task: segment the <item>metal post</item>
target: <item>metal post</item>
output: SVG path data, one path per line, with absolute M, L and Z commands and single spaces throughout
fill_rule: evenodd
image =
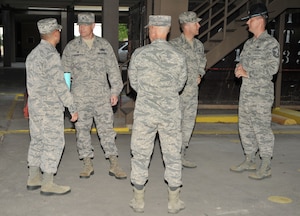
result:
M 228 0 L 225 0 L 225 7 L 224 14 L 223 29 L 223 40 L 226 38 L 227 26 L 228 10 Z
M 275 107 L 280 107 L 281 101 L 281 93 L 282 75 L 282 63 L 281 61 L 279 68 L 279 70 L 277 76 L 275 88 Z M 283 48 L 284 42 L 284 34 L 283 34 L 285 26 L 285 12 L 280 15 L 279 32 L 278 40 L 280 44 L 280 59 L 282 59 Z

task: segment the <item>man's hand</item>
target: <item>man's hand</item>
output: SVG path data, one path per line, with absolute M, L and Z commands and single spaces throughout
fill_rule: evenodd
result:
M 200 74 L 197 78 L 197 84 L 199 85 L 201 81 L 201 76 Z
M 244 69 L 241 64 L 238 64 L 235 69 L 235 73 L 234 71 L 236 77 L 238 78 L 243 77 L 249 78 L 248 74 L 247 73 Z
M 70 121 L 72 122 L 76 122 L 78 118 L 78 112 L 77 112 L 73 114 L 71 114 L 71 118 Z
M 111 98 L 111 105 L 114 106 L 117 104 L 118 100 L 118 96 L 114 95 L 112 95 Z

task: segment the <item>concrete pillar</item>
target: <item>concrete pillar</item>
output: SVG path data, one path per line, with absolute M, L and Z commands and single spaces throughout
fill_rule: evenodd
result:
M 60 41 L 62 52 L 67 43 L 67 38 L 68 30 L 67 32 L 68 28 L 67 17 L 68 16 L 67 12 L 63 11 L 62 13 L 61 11 L 61 24 L 63 27 L 61 35 L 61 37 Z M 69 24 L 72 25 L 74 24 Z
M 281 93 L 282 87 L 281 89 L 282 79 L 282 67 L 283 67 L 282 63 L 280 63 L 279 68 L 275 85 L 275 95 L 274 106 L 276 107 L 280 107 L 281 101 Z M 279 39 L 278 39 L 280 46 L 280 59 L 282 59 L 283 52 L 282 52 L 284 44 L 284 34 L 281 32 L 284 32 L 285 26 L 285 17 L 286 13 L 285 12 L 280 15 L 279 30 Z
M 103 38 L 107 39 L 110 43 L 112 46 L 114 50 L 116 55 L 118 54 L 118 48 L 119 44 L 118 37 L 119 14 L 119 0 L 103 0 L 102 17 L 102 32 Z
M 183 12 L 188 10 L 188 0 L 153 0 L 153 14 L 156 15 L 170 15 L 172 18 L 172 23 L 171 30 L 169 35 L 169 39 L 175 38 L 176 37 L 180 35 L 180 28 L 179 24 L 178 19 L 179 14 Z

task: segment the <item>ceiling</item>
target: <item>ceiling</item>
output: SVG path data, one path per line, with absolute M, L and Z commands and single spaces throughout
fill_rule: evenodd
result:
M 26 9 L 29 7 L 58 8 L 64 8 L 71 7 L 76 5 L 87 6 L 99 6 L 103 5 L 103 0 L 0 0 L 0 3 L 1 7 L 9 6 L 16 9 Z M 141 1 L 142 0 L 119 0 L 119 5 L 128 7 L 132 6 Z M 190 4 L 191 3 L 203 2 L 205 0 L 189 0 Z
M 13 8 L 20 9 L 25 9 L 29 7 L 41 7 L 46 8 L 44 7 L 55 8 L 64 8 L 71 7 L 76 5 L 91 6 L 99 6 L 103 5 L 103 0 L 49 0 L 51 1 L 45 0 L 0 0 L 2 6 L 4 6 L 8 5 Z M 121 6 L 132 6 L 141 1 L 139 0 L 119 0 L 120 7 Z
M 72 8 L 74 7 L 76 11 L 82 10 L 99 11 L 92 8 L 88 8 L 88 6 L 102 6 L 104 1 L 105 0 L 0 0 L 0 10 L 6 8 L 14 10 L 14 16 L 16 21 L 26 21 L 34 19 L 40 19 L 44 16 L 48 16 L 50 15 L 54 17 L 56 16 L 60 16 L 60 11 L 65 10 L 68 8 Z M 145 0 L 119 0 L 119 7 L 131 7 L 142 1 L 147 1 Z M 119 15 L 121 23 L 126 23 L 128 18 L 128 11 L 120 11 Z M 207 0 L 188 0 L 190 5 L 197 3 L 200 3 Z M 75 6 L 87 6 L 82 9 L 76 8 Z M 0 15 L 0 24 L 2 19 Z M 47 8 L 47 10 L 44 9 Z

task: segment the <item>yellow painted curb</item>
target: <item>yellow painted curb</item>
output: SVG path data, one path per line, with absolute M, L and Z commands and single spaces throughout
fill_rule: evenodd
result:
M 120 133 L 129 133 L 130 131 L 130 129 L 126 127 L 122 127 L 117 128 L 114 128 L 115 132 Z M 67 128 L 63 130 L 65 131 L 63 132 L 71 133 L 75 133 L 76 130 L 71 128 Z M 97 131 L 97 129 L 96 128 L 92 128 L 91 131 L 92 133 L 96 133 Z
M 296 124 L 300 124 L 300 112 L 298 111 L 297 111 L 278 107 L 273 109 L 272 113 L 275 114 L 289 118 L 293 119 L 298 123 Z
M 114 128 L 115 132 L 119 133 L 120 131 L 120 133 L 129 132 L 129 128 L 125 127 L 121 127 L 123 128 Z M 96 133 L 97 132 L 96 128 L 92 128 L 91 131 L 92 132 Z
M 288 118 L 280 115 L 274 114 L 272 114 L 272 122 L 273 122 L 283 125 L 296 125 L 297 123 L 294 119 Z
M 68 133 L 75 133 L 75 129 L 69 128 L 67 128 L 63 130 L 65 131 L 63 132 Z
M 269 199 L 268 200 L 275 203 L 286 204 L 293 202 L 292 199 L 286 197 L 280 196 L 271 196 L 267 198 Z
M 196 123 L 237 123 L 238 121 L 238 116 L 236 115 L 202 115 L 198 115 L 196 118 Z
M 197 130 L 192 132 L 194 133 L 192 134 L 199 135 L 231 135 L 238 134 L 238 133 L 237 129 L 236 131 L 232 130 L 228 131 L 222 130 Z
M 126 133 L 130 131 L 129 128 L 123 127 L 125 128 L 114 128 L 114 130 L 118 133 Z

